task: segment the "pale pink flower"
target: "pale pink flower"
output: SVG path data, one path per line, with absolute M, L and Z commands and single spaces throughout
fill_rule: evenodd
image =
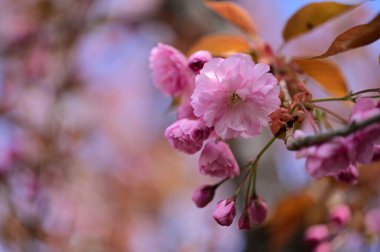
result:
M 166 129 L 164 134 L 166 138 L 173 147 L 178 150 L 189 154 L 193 154 L 197 152 L 201 149 L 203 145 L 203 141 L 208 138 L 211 130 L 207 127 L 201 125 L 197 120 L 182 119 L 175 122 Z
M 325 176 L 336 176 L 346 169 L 350 164 L 350 144 L 342 137 L 335 137 L 330 141 L 326 143 L 319 145 L 313 146 L 300 150 L 297 154 L 297 158 L 306 157 L 306 169 L 309 175 L 315 179 L 319 179 Z M 295 133 L 295 138 L 305 134 L 298 130 Z
M 249 204 L 248 211 L 249 216 L 252 223 L 256 224 L 260 224 L 264 222 L 267 216 L 267 203 L 263 200 L 259 198 L 252 198 Z
M 236 210 L 235 201 L 231 199 L 227 199 L 220 201 L 217 203 L 213 213 L 213 217 L 217 222 L 219 224 L 223 226 L 229 226 L 231 225 L 236 214 Z
M 198 51 L 194 53 L 189 57 L 188 64 L 189 68 L 193 70 L 195 72 L 193 73 L 199 74 L 200 71 L 203 67 L 205 63 L 209 61 L 212 57 L 212 56 L 210 53 L 210 52 L 202 50 L 203 51 Z
M 248 55 L 236 54 L 225 59 L 219 58 L 214 58 L 208 61 L 200 72 L 196 77 L 196 84 L 191 103 L 194 109 L 194 114 L 202 119 L 208 127 L 213 127 L 217 135 L 224 139 L 228 139 L 241 136 L 246 137 L 254 136 L 260 134 L 262 126 L 268 126 L 269 114 L 279 108 L 280 102 L 279 96 L 280 90 L 277 84 L 277 80 L 272 74 L 268 73 L 270 69 L 269 65 L 260 63 L 256 65 Z
M 351 218 L 351 211 L 349 207 L 345 204 L 341 204 L 334 206 L 331 210 L 329 214 L 329 221 L 339 228 L 341 228 L 347 225 Z
M 374 155 L 374 145 L 380 143 L 380 123 L 376 123 L 358 131 L 351 135 L 346 138 L 353 143 L 353 148 L 352 153 L 354 162 L 364 163 L 367 164 L 371 162 Z M 362 121 L 366 119 L 377 115 L 380 113 L 380 109 L 376 105 L 372 99 L 368 98 L 357 98 L 354 106 L 352 112 L 350 119 L 350 123 Z
M 304 238 L 307 243 L 311 246 L 314 247 L 323 242 L 328 237 L 330 233 L 328 228 L 327 226 L 323 224 L 318 224 L 320 225 L 315 225 L 311 226 L 305 231 Z
M 176 49 L 168 45 L 163 44 L 159 43 L 156 47 L 152 49 L 150 57 L 150 69 L 152 70 L 152 74 L 154 85 L 164 94 L 174 96 L 180 96 L 186 93 L 191 93 L 194 87 L 194 77 L 192 71 L 188 67 L 188 63 L 186 57 L 180 52 Z
M 193 202 L 195 203 L 197 207 L 202 208 L 212 201 L 215 194 L 216 186 L 214 185 L 203 185 L 195 190 L 193 193 L 192 198 Z
M 211 176 L 216 177 L 222 177 L 222 178 L 238 176 L 240 172 L 239 167 L 233 154 L 231 150 L 227 144 L 221 141 L 217 143 L 213 142 L 206 144 L 201 153 L 199 160 L 199 169 L 202 174 Z

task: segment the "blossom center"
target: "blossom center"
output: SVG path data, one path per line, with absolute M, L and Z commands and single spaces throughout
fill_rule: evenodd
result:
M 242 102 L 242 100 L 240 96 L 236 93 L 230 93 L 228 97 L 227 102 L 230 108 L 231 107 L 235 107 Z

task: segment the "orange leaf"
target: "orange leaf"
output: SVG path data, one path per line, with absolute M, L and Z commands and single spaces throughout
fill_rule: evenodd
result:
M 353 49 L 363 46 L 367 45 L 379 39 L 380 37 L 380 14 L 378 14 L 373 20 L 366 24 L 364 24 L 353 27 L 339 35 L 335 39 L 327 51 L 321 55 L 312 58 L 322 58 L 330 56 L 344 52 Z
M 347 95 L 348 91 L 345 80 L 340 70 L 337 65 L 331 62 L 324 60 L 295 59 L 291 61 L 296 64 L 303 72 L 312 78 L 331 94 L 335 96 L 342 96 Z
M 276 207 L 273 214 L 272 218 L 268 221 L 267 226 L 268 227 L 271 240 L 272 251 L 278 251 L 277 249 L 284 246 L 284 245 L 302 226 L 305 216 L 308 212 L 315 204 L 315 200 L 309 195 L 305 193 L 298 193 L 298 194 L 289 196 L 281 200 Z
M 252 20 L 250 16 L 245 9 L 244 9 L 239 5 L 235 3 L 229 1 L 219 2 L 215 2 L 207 1 L 206 0 L 205 5 L 210 8 L 221 16 L 241 29 L 246 32 L 250 34 L 255 34 L 255 28 Z
M 282 34 L 285 41 L 286 41 L 310 31 L 326 22 L 331 19 L 351 9 L 356 6 L 337 3 L 335 2 L 318 2 L 316 3 L 311 3 L 303 7 L 290 17 L 285 26 Z
M 202 50 L 206 50 L 210 52 L 214 56 L 220 56 L 224 57 L 233 54 L 237 52 L 248 53 L 250 49 L 248 42 L 243 37 L 232 35 L 208 35 L 201 38 L 189 49 L 188 54 L 189 55 L 197 51 Z

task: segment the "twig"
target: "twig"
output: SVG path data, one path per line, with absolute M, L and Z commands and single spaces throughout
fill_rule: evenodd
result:
M 349 126 L 339 129 L 327 132 L 305 137 L 301 137 L 296 139 L 289 138 L 286 144 L 288 150 L 299 150 L 303 148 L 308 147 L 326 142 L 337 136 L 346 136 L 375 123 L 380 123 L 380 114 L 375 116 L 359 122 L 353 121 Z

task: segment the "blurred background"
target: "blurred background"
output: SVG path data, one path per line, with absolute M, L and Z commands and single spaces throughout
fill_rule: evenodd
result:
M 209 178 L 200 176 L 197 167 L 197 155 L 190 156 L 175 152 L 163 138 L 163 130 L 175 120 L 175 113 L 169 110 L 170 98 L 164 97 L 153 87 L 148 66 L 149 51 L 159 42 L 170 44 L 185 52 L 198 38 L 207 33 L 238 33 L 238 31 L 204 6 L 202 0 L 0 0 L 0 251 L 129 251 L 134 252 L 157 251 L 161 252 L 222 251 L 267 251 L 259 247 L 265 238 L 254 232 L 240 232 L 235 224 L 228 228 L 218 226 L 212 218 L 212 212 L 215 202 L 232 194 L 234 185 L 228 184 L 218 191 L 215 201 L 204 209 L 197 209 L 191 200 L 192 191 L 199 185 L 214 182 Z M 302 161 L 295 160 L 294 153 L 285 152 L 283 143 L 279 142 L 265 156 L 260 166 L 258 189 L 272 208 L 284 196 L 307 187 L 309 183 Z M 286 57 L 305 56 L 323 52 L 337 34 L 355 25 L 367 22 L 380 10 L 380 2 L 372 1 L 300 39 L 289 43 L 282 52 Z M 288 17 L 299 8 L 310 1 L 304 0 L 240 0 L 240 4 L 251 14 L 260 35 L 276 50 L 281 44 L 281 31 Z M 353 90 L 379 86 L 380 72 L 378 66 L 380 42 L 332 58 L 341 66 Z M 242 163 L 253 158 L 271 136 L 269 131 L 254 140 L 233 141 L 234 152 Z M 326 95 L 317 88 L 311 87 L 317 97 Z M 359 1 L 339 1 L 347 3 L 356 3 Z M 342 108 L 342 113 L 350 113 Z

